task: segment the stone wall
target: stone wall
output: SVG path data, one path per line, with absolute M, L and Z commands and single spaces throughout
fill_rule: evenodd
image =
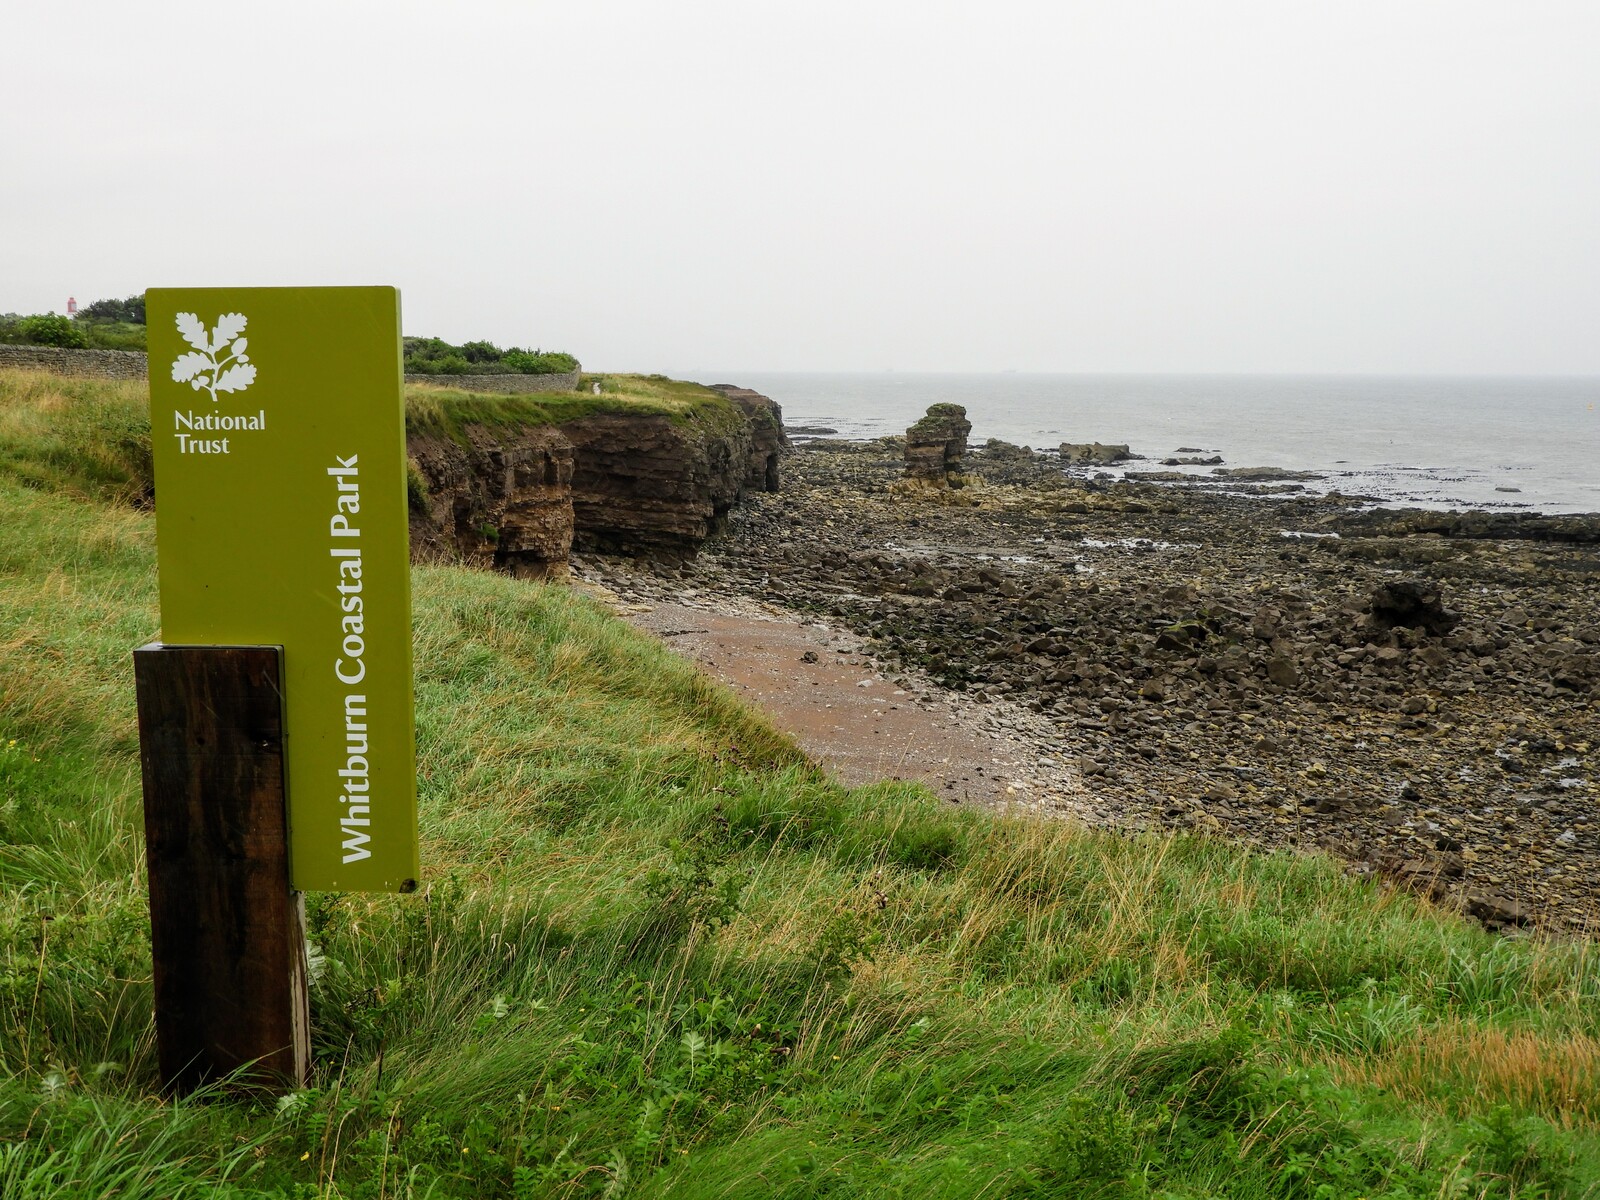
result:
M 65 376 L 144 380 L 147 375 L 147 355 L 141 352 L 98 349 L 71 349 L 42 346 L 0 344 L 0 368 L 38 370 Z
M 499 394 L 520 394 L 542 392 L 571 391 L 579 387 L 580 371 L 566 373 L 529 375 L 523 374 L 462 375 L 405 374 L 407 384 L 418 384 L 478 393 Z

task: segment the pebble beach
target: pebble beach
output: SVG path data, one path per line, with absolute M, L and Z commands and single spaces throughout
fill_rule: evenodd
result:
M 839 628 L 920 703 L 953 707 L 1026 749 L 1009 768 L 1037 807 L 1129 831 L 1185 830 L 1260 846 L 1331 852 L 1352 870 L 1431 897 L 1501 930 L 1593 931 L 1600 916 L 1600 516 L 1381 509 L 1364 497 L 1316 493 L 1281 473 L 1245 471 L 1211 480 L 1117 478 L 1061 457 L 995 441 L 965 454 L 945 487 L 908 481 L 903 439 L 852 440 L 797 436 L 780 493 L 755 495 L 733 513 L 726 534 L 689 562 L 574 561 L 575 573 L 631 602 L 752 603 L 777 616 Z M 808 664 L 795 655 L 794 687 L 805 687 Z

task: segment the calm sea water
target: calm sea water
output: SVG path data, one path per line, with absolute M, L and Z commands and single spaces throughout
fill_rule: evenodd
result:
M 1125 443 L 1155 461 L 1188 446 L 1223 455 L 1227 466 L 1274 466 L 1327 473 L 1327 480 L 1312 487 L 1374 496 L 1387 503 L 1439 507 L 1516 508 L 1547 512 L 1600 511 L 1600 377 L 1165 376 L 1000 374 L 984 375 L 885 373 L 857 374 L 735 372 L 726 378 L 714 372 L 697 376 L 707 382 L 734 382 L 763 392 L 782 404 L 786 423 L 823 425 L 857 438 L 903 432 L 931 403 L 952 402 L 966 407 L 975 444 L 993 438 L 1049 449 L 1064 441 Z M 1164 469 L 1150 462 L 1132 469 Z

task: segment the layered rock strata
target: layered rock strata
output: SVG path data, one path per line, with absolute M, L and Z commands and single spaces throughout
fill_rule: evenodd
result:
M 570 549 L 677 560 L 695 555 L 704 541 L 721 530 L 731 509 L 747 491 L 778 491 L 781 457 L 789 450 L 777 405 L 757 392 L 722 384 L 729 405 L 685 415 L 621 411 L 597 413 L 552 426 L 467 424 L 459 435 L 417 433 L 408 440 L 412 464 L 412 546 L 415 559 L 446 557 L 534 578 L 564 578 Z
M 750 469 L 752 436 L 745 422 L 719 429 L 662 415 L 599 414 L 566 423 L 561 428 L 576 449 L 572 491 L 576 547 L 591 551 L 672 558 L 691 556 L 707 538 L 720 530 L 730 509 L 741 498 Z
M 906 478 L 937 487 L 944 487 L 960 475 L 962 461 L 967 449 L 967 440 L 972 428 L 963 406 L 942 403 L 930 406 L 923 417 L 907 430 L 904 450 Z
M 574 447 L 558 427 L 489 428 L 470 424 L 463 430 L 465 443 L 433 435 L 413 436 L 407 444 L 412 466 L 410 533 L 413 559 L 458 558 L 469 565 L 498 569 L 524 578 L 565 579 L 574 529 L 573 495 Z
M 791 449 L 783 424 L 781 406 L 761 393 L 729 384 L 713 384 L 710 389 L 721 393 L 738 405 L 749 423 L 751 443 L 749 466 L 745 483 L 748 489 L 773 493 L 780 491 L 780 460 Z

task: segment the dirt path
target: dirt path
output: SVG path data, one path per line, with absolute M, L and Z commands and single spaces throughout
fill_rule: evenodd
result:
M 1014 727 L 1026 724 L 1031 715 L 971 700 L 906 675 L 889 678 L 868 655 L 860 638 L 769 606 L 691 595 L 671 599 L 623 597 L 605 587 L 590 587 L 632 624 L 657 636 L 760 709 L 841 782 L 852 786 L 885 779 L 919 780 L 950 802 L 1014 806 L 1076 816 L 1099 824 L 1104 822 L 1073 768 L 1057 756 L 1043 753 Z

